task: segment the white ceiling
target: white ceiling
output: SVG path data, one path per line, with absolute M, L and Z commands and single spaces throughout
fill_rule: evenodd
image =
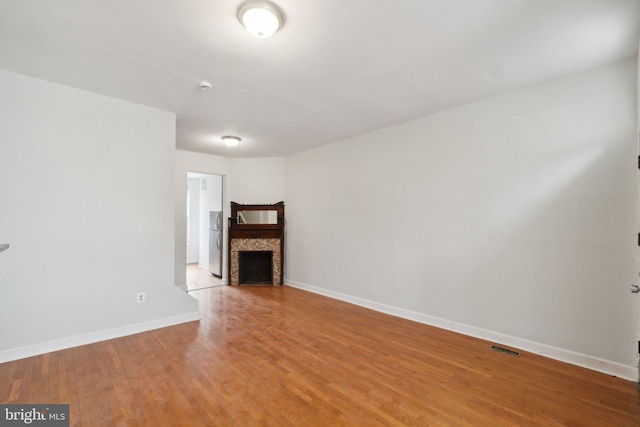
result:
M 232 157 L 285 156 L 518 88 L 636 55 L 638 51 L 640 0 L 276 0 L 287 16 L 285 27 L 270 39 L 253 39 L 237 21 L 236 12 L 241 0 L 0 0 L 0 68 L 177 113 L 177 148 Z M 218 138 L 228 133 L 244 139 L 239 147 L 227 148 Z M 210 92 L 201 92 L 197 86 L 204 79 L 214 84 Z

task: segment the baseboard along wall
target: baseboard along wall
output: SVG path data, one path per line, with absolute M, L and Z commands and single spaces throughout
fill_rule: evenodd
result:
M 112 339 L 118 338 L 143 332 L 193 321 L 197 321 L 201 319 L 199 311 L 194 312 L 121 327 L 73 336 L 65 338 L 6 350 L 0 351 L 0 363 L 3 363 L 52 352 Z

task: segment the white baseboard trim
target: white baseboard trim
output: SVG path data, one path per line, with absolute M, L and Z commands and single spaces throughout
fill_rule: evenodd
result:
M 424 314 L 329 290 L 286 279 L 285 285 L 308 291 L 402 318 L 433 326 L 518 349 L 607 374 L 633 381 L 638 381 L 638 368 L 634 366 L 629 366 L 610 361 L 531 341 L 469 325 Z
M 0 363 L 3 363 L 43 354 L 75 347 L 121 337 L 188 322 L 200 320 L 201 318 L 200 313 L 198 311 L 189 313 L 121 327 L 89 333 L 51 341 L 0 351 Z

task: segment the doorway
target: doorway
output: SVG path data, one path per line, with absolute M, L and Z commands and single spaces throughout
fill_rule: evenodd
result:
M 222 278 L 222 224 L 221 220 L 223 208 L 223 177 L 219 175 L 191 172 L 187 172 L 187 210 L 186 275 L 187 292 L 223 285 Z M 217 222 L 212 226 L 212 218 L 218 217 Z M 221 229 L 215 233 L 211 231 L 212 227 Z

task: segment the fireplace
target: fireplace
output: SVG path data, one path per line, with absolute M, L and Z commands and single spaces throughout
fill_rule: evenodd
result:
M 239 267 L 238 274 L 238 282 L 240 285 L 273 284 L 273 251 L 238 251 L 238 258 Z
M 229 285 L 279 285 L 283 285 L 284 235 L 284 202 L 270 205 L 248 205 L 231 202 L 231 216 L 229 220 L 229 258 Z
M 230 238 L 230 255 L 229 259 L 230 267 L 230 285 L 241 285 L 240 277 L 241 263 L 240 258 L 242 253 L 253 252 L 269 252 L 271 255 L 271 270 L 272 278 L 267 283 L 275 285 L 281 285 L 282 281 L 281 268 L 282 268 L 281 243 L 279 239 L 267 238 Z

